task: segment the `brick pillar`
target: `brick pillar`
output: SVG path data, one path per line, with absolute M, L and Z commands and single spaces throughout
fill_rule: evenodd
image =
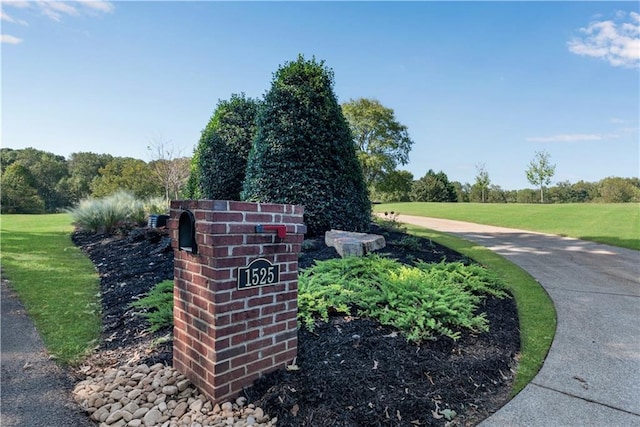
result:
M 262 375 L 291 363 L 297 354 L 297 279 L 298 257 L 306 228 L 303 223 L 303 210 L 301 206 L 276 204 L 205 200 L 172 201 L 169 224 L 175 256 L 174 317 L 173 363 L 175 368 L 185 375 L 204 393 L 215 402 L 234 397 Z M 258 277 L 247 287 L 239 289 L 238 272 L 256 259 L 263 259 L 277 267 L 269 269 L 269 280 L 275 268 L 280 268 L 274 284 L 261 285 Z M 184 211 L 190 211 L 194 218 L 196 251 L 180 250 L 180 218 Z M 279 237 L 269 225 L 285 225 L 286 237 Z M 256 232 L 256 225 L 264 225 L 262 232 Z M 242 276 L 251 279 L 251 275 L 245 271 Z

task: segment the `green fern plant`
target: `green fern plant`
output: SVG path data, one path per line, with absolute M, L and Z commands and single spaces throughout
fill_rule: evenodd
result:
M 146 296 L 130 304 L 130 306 L 143 309 L 138 314 L 145 318 L 149 322 L 150 326 L 149 330 L 154 332 L 173 325 L 173 286 L 174 284 L 172 280 L 166 280 L 156 285 Z
M 456 340 L 461 336 L 461 331 L 465 329 L 481 332 L 488 330 L 488 323 L 484 314 L 476 314 L 479 304 L 487 294 L 502 298 L 507 296 L 503 286 L 496 276 L 479 266 L 467 266 L 461 263 L 450 263 L 428 264 L 420 261 L 416 266 L 406 266 L 396 261 L 373 254 L 365 257 L 353 257 L 323 261 L 306 270 L 299 276 L 298 317 L 303 325 L 312 331 L 316 321 L 327 321 L 332 313 L 350 314 L 355 311 L 358 315 L 374 319 L 385 325 L 390 325 L 401 331 L 410 341 L 419 342 L 443 335 Z

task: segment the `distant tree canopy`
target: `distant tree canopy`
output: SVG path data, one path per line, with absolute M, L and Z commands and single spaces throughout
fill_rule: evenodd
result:
M 69 195 L 65 190 L 64 181 L 68 178 L 69 174 L 65 158 L 54 154 L 31 148 L 16 150 L 5 148 L 0 150 L 0 160 L 3 169 L 2 174 L 4 178 L 5 172 L 11 172 L 8 178 L 3 181 L 2 191 L 10 193 L 3 198 L 6 203 L 13 204 L 14 208 L 22 206 L 33 206 L 43 203 L 43 211 L 54 212 L 61 207 L 68 205 L 69 201 Z M 33 196 L 30 190 L 22 196 L 21 191 L 16 191 L 16 187 L 26 190 L 27 186 L 36 189 L 37 198 Z M 16 167 L 9 169 L 13 164 L 19 164 L 21 168 Z M 13 197 L 24 198 L 23 201 L 12 199 Z
M 84 198 L 107 196 L 121 190 L 128 190 L 140 198 L 163 194 L 163 186 L 153 175 L 149 164 L 139 159 L 116 157 L 106 154 L 98 154 L 87 152 L 72 153 L 68 160 L 61 156 L 32 148 L 21 149 L 1 148 L 0 153 L 1 181 L 1 213 L 34 213 L 57 212 L 70 207 Z M 188 160 L 183 164 L 183 169 L 188 170 Z
M 92 197 L 102 197 L 110 195 L 120 190 L 128 191 L 139 198 L 147 198 L 153 196 L 162 196 L 164 192 L 161 184 L 154 178 L 150 167 L 147 163 L 140 159 L 116 157 L 99 170 L 99 176 L 94 179 L 91 184 Z
M 636 178 L 627 179 L 616 177 L 608 177 L 599 182 L 599 196 L 596 201 L 608 203 L 619 203 L 636 202 L 640 201 L 640 179 Z
M 106 154 L 98 154 L 90 152 L 78 152 L 71 154 L 67 163 L 70 176 L 67 179 L 67 186 L 70 196 L 71 202 L 77 202 L 87 197 L 91 196 L 91 181 L 99 175 L 99 170 L 104 167 L 113 160 L 113 156 Z
M 38 193 L 37 182 L 27 167 L 18 162 L 11 164 L 3 170 L 1 182 L 1 199 L 2 213 L 45 213 L 45 203 Z
M 414 177 L 411 172 L 403 170 L 388 172 L 385 176 L 373 189 L 370 189 L 370 196 L 373 201 L 382 202 L 407 202 L 411 200 L 411 191 Z
M 423 177 L 416 181 L 414 181 L 411 192 L 411 201 L 428 202 L 458 202 L 458 197 L 453 184 L 449 182 L 447 175 L 441 171 L 437 173 L 430 169 Z
M 386 185 L 385 181 L 393 180 L 398 177 L 388 177 L 398 166 L 407 164 L 413 142 L 409 136 L 407 127 L 396 120 L 393 109 L 385 107 L 375 99 L 361 98 L 342 104 L 342 111 L 349 125 L 357 151 L 358 159 L 362 168 L 365 182 L 370 191 L 377 189 L 381 193 Z
M 286 63 L 275 72 L 271 87 L 258 112 L 256 136 L 249 156 L 242 198 L 251 201 L 300 204 L 305 206 L 305 221 L 310 235 L 316 235 L 332 228 L 356 231 L 368 230 L 370 219 L 370 204 L 360 165 L 357 159 L 351 132 L 333 91 L 333 72 L 322 63 L 299 56 L 296 61 Z
M 256 133 L 256 119 L 259 102 L 242 94 L 233 94 L 229 100 L 220 100 L 209 122 L 203 131 L 192 160 L 188 189 L 188 195 L 192 198 L 201 198 L 231 200 L 239 200 L 243 185 L 249 152 Z

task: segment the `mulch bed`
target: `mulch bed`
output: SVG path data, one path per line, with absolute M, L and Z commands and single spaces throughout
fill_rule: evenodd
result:
M 278 426 L 474 426 L 508 401 L 520 345 L 517 313 L 513 299 L 487 298 L 481 310 L 486 313 L 490 326 L 490 332 L 479 334 L 464 333 L 458 341 L 442 338 L 417 345 L 409 343 L 394 330 L 367 319 L 339 316 L 319 325 L 312 333 L 303 328 L 299 331 L 297 371 L 279 371 L 266 375 L 245 391 L 246 397 L 272 417 L 278 417 Z M 102 346 L 87 359 L 85 366 L 112 366 L 127 362 L 172 364 L 171 329 L 148 333 L 146 323 L 129 304 L 142 296 L 160 281 L 173 278 L 173 253 L 167 233 L 164 229 L 136 228 L 116 235 L 96 235 L 80 231 L 74 232 L 73 241 L 89 255 L 100 274 L 104 330 Z M 470 262 L 460 254 L 428 240 L 416 238 L 407 245 L 407 234 L 386 232 L 387 246 L 378 253 L 409 263 L 421 260 L 428 262 Z M 339 257 L 334 248 L 327 248 L 322 239 L 315 239 L 298 261 L 302 270 L 315 261 Z M 386 233 L 375 225 L 371 232 Z

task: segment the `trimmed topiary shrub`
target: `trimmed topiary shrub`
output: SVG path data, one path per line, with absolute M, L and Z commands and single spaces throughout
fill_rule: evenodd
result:
M 353 231 L 367 231 L 370 221 L 370 204 L 361 168 L 356 156 L 352 135 L 333 91 L 333 71 L 314 59 L 306 60 L 300 55 L 297 60 L 281 66 L 274 75 L 271 88 L 259 110 L 257 122 L 258 129 L 249 158 L 242 196 L 242 200 L 305 205 L 305 220 L 309 235 L 316 235 L 332 228 Z
M 192 160 L 191 176 L 188 185 L 187 195 L 192 198 L 198 198 L 232 200 L 240 200 L 240 194 L 245 175 L 247 159 L 256 130 L 256 125 L 255 121 L 258 107 L 257 101 L 242 94 L 238 95 L 233 94 L 229 100 L 220 100 L 209 122 L 203 131 Z

